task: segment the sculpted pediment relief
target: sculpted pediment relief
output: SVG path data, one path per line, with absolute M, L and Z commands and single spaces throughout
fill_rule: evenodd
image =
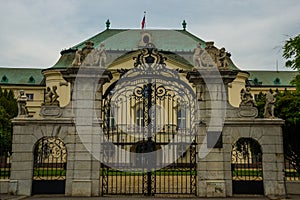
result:
M 198 46 L 193 50 L 193 63 L 195 68 L 201 68 L 217 66 L 220 69 L 228 69 L 228 63 L 227 59 L 229 59 L 230 55 L 231 54 L 227 53 L 225 48 L 223 46 L 220 50 L 214 46 L 214 42 L 210 41 L 211 42 L 206 42 L 206 46 L 203 50 L 200 43 L 196 45 Z
M 107 54 L 106 55 L 106 51 L 104 43 L 100 43 L 100 49 L 94 48 L 94 44 L 95 43 L 87 41 L 89 42 L 86 42 L 84 47 L 80 50 L 80 49 L 77 50 L 75 54 L 75 58 L 73 60 L 71 65 L 74 66 L 79 66 L 83 65 L 90 66 L 94 66 L 105 67 Z

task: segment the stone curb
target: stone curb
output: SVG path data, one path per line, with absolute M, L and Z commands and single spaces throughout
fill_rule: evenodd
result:
M 11 196 L 7 195 L 9 196 L 0 197 L 0 200 L 21 200 L 27 198 L 27 196 Z

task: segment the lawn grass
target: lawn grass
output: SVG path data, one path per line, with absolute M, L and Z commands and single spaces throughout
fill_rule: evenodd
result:
M 161 176 L 181 176 L 196 175 L 198 171 L 192 170 L 193 171 L 187 170 L 160 170 L 152 172 L 152 175 Z M 35 169 L 34 172 L 34 176 L 65 176 L 66 174 L 66 170 L 64 169 L 45 169 L 41 168 L 39 169 Z M 108 175 L 109 176 L 141 176 L 147 174 L 147 172 L 141 173 L 143 172 L 131 172 L 121 171 L 110 169 L 107 170 L 103 169 L 100 171 L 100 175 L 104 175 L 104 173 Z M 241 169 L 237 170 L 234 170 L 232 173 L 233 176 L 247 176 L 262 177 L 262 170 L 248 169 Z M 0 168 L 0 179 L 6 178 L 10 177 L 10 169 L 6 168 Z M 287 178 L 290 177 L 300 177 L 300 173 L 298 173 L 295 171 L 286 171 L 286 173 L 285 174 Z
M 239 169 L 241 170 L 236 170 L 232 171 L 232 176 L 247 176 L 258 177 L 262 177 L 262 170 L 250 169 Z
M 66 174 L 66 170 L 64 169 L 48 169 L 38 168 L 40 169 L 35 169 L 34 172 L 34 176 L 65 176 Z

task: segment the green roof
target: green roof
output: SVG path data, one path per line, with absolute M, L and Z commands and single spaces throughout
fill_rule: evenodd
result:
M 205 48 L 205 41 L 188 32 L 184 30 L 144 30 L 136 29 L 132 30 L 128 29 L 108 29 L 68 49 L 61 52 L 62 55 L 56 64 L 51 68 L 57 68 L 61 69 L 69 67 L 73 61 L 76 49 L 81 49 L 85 46 L 85 42 L 89 41 L 93 42 L 95 48 L 99 48 L 100 43 L 104 42 L 105 47 L 108 52 L 120 52 L 122 55 L 127 52 L 135 51 L 139 49 L 138 45 L 141 39 L 141 34 L 146 33 L 150 34 L 151 38 L 151 43 L 153 43 L 158 50 L 165 52 L 167 51 L 176 53 L 186 59 L 187 53 L 191 54 L 197 43 L 201 43 L 202 47 Z M 234 70 L 238 69 L 232 62 L 229 58 L 229 68 Z
M 42 85 L 44 82 L 44 78 L 42 74 L 41 73 L 42 69 L 26 68 L 0 68 L 0 84 L 2 85 L 6 84 L 21 85 Z
M 251 85 L 264 86 L 291 86 L 290 81 L 299 73 L 295 71 L 250 71 L 252 70 L 248 71 L 250 74 L 249 79 L 248 77 L 249 82 Z
M 206 43 L 204 41 L 191 34 L 186 31 L 178 30 L 147 30 L 143 31 L 139 29 L 134 30 L 124 29 L 119 30 L 113 29 L 108 29 L 86 40 L 87 41 L 91 41 L 94 43 L 94 47 L 99 47 L 100 43 L 104 42 L 107 50 L 123 50 L 128 51 L 137 50 L 139 42 L 141 39 L 141 33 L 144 32 L 149 33 L 151 36 L 152 42 L 158 50 L 170 51 L 174 52 L 175 51 L 191 51 L 195 48 L 197 43 L 201 42 L 202 46 Z M 72 49 L 80 48 L 79 49 L 84 47 L 85 40 L 79 44 L 72 47 Z

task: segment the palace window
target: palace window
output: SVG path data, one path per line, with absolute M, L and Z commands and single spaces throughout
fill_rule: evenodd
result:
M 28 101 L 33 101 L 34 99 L 34 94 L 30 93 L 28 93 L 26 94 Z
M 144 126 L 144 118 L 143 113 L 144 115 L 143 111 L 144 112 L 142 108 L 138 106 L 135 113 L 135 121 L 136 125 L 140 126 Z
M 186 127 L 186 111 L 180 108 L 179 108 L 177 112 L 177 127 L 180 129 L 185 129 Z
M 112 110 L 110 108 L 107 113 L 108 113 L 107 116 L 107 127 L 110 129 L 114 129 L 116 127 L 115 122 L 114 114 Z

